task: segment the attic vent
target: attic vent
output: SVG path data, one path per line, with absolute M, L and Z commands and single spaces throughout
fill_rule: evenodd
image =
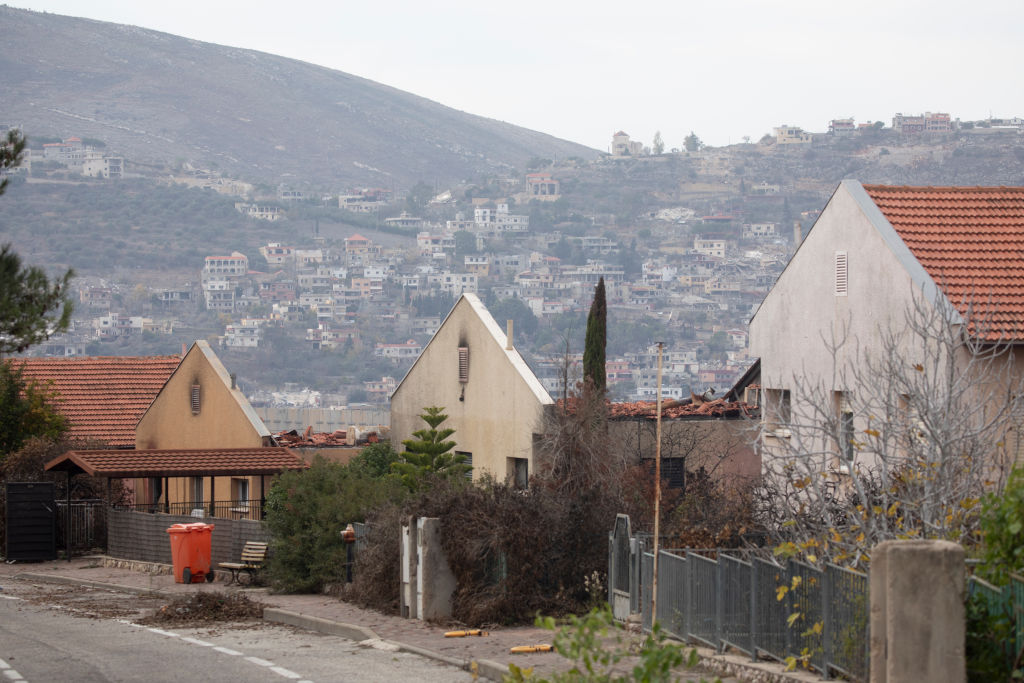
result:
M 846 251 L 836 251 L 834 255 L 834 270 L 835 274 L 834 287 L 834 292 L 836 296 L 847 296 L 848 292 L 848 263 Z
M 459 383 L 468 383 L 469 361 L 469 351 L 468 347 L 458 346 L 459 364 Z
M 191 386 L 191 411 L 193 415 L 198 415 L 200 412 L 200 385 L 196 384 Z

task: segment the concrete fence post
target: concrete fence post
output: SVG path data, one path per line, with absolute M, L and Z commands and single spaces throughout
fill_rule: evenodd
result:
M 962 683 L 966 682 L 964 593 L 965 589 L 964 549 L 957 544 L 945 541 L 885 541 L 874 548 L 870 570 L 870 683 L 907 683 L 925 681 L 932 683 Z

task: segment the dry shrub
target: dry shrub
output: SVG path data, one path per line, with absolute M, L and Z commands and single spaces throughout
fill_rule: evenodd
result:
M 368 531 L 367 536 L 356 544 L 352 584 L 341 584 L 340 596 L 345 600 L 361 606 L 376 609 L 386 613 L 398 613 L 401 575 L 400 570 L 400 527 L 404 517 L 402 509 L 395 503 L 389 502 L 381 505 L 368 513 L 366 521 Z

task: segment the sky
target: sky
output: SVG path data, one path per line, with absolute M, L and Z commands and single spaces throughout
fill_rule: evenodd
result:
M 890 123 L 894 113 L 944 112 L 963 120 L 1024 115 L 1024 3 L 1019 0 L 860 0 L 856 2 L 731 0 L 639 0 L 616 4 L 592 0 L 520 0 L 505 3 L 457 0 L 274 0 L 177 0 L 158 4 L 147 0 L 9 0 L 11 6 L 144 27 L 208 42 L 263 51 L 336 69 L 410 92 L 466 112 L 497 119 L 607 151 L 614 132 L 622 130 L 648 146 L 659 131 L 667 148 L 680 147 L 691 130 L 707 145 L 718 146 L 756 140 L 781 124 L 793 125 L 823 133 L 833 117 Z

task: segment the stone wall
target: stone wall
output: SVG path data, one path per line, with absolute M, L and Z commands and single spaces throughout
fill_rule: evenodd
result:
M 211 564 L 215 567 L 217 563 L 230 561 L 237 562 L 246 541 L 270 542 L 270 535 L 262 522 L 250 520 L 235 520 L 209 517 L 199 518 L 187 516 L 115 510 L 111 509 L 108 513 L 108 546 L 107 553 L 110 557 L 128 560 L 168 564 L 172 563 L 169 535 L 166 530 L 174 524 L 202 522 L 215 525 L 212 533 Z

